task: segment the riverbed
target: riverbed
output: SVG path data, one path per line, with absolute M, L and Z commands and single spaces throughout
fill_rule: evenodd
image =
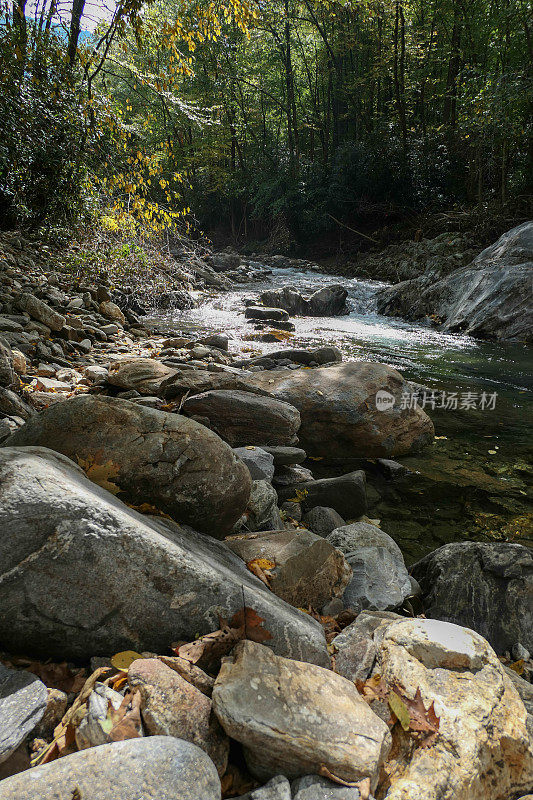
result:
M 398 540 L 409 561 L 443 543 L 464 538 L 483 538 L 533 543 L 531 515 L 533 392 L 533 360 L 530 347 L 519 343 L 484 342 L 465 335 L 442 333 L 432 328 L 377 314 L 375 299 L 377 290 L 387 284 L 366 280 L 339 278 L 314 270 L 272 269 L 271 274 L 254 283 L 242 284 L 228 292 L 198 295 L 198 308 L 156 316 L 158 325 L 198 336 L 221 331 L 230 336 L 230 351 L 246 356 L 288 347 L 334 345 L 342 351 L 345 360 L 366 360 L 383 362 L 395 368 L 421 387 L 418 401 L 435 422 L 437 439 L 421 456 L 399 459 L 420 476 L 417 490 L 412 481 L 402 482 L 391 491 L 384 490 L 376 477 L 376 491 L 381 492 L 370 513 L 381 519 L 383 528 Z M 244 300 L 257 298 L 262 291 L 289 285 L 306 294 L 333 283 L 341 283 L 348 291 L 349 314 L 337 317 L 293 317 L 296 329 L 284 342 L 261 342 L 261 334 L 244 317 Z

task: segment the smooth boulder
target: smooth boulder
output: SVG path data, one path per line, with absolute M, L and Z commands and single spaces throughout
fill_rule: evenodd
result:
M 177 374 L 176 370 L 166 366 L 162 363 L 153 359 L 145 358 L 137 358 L 135 359 L 126 359 L 110 364 L 108 374 L 106 378 L 109 384 L 125 390 L 135 390 L 143 395 L 150 396 L 159 394 L 163 382 L 170 379 Z
M 411 572 L 421 586 L 426 613 L 432 617 L 472 628 L 485 637 L 499 654 L 509 651 L 518 643 L 533 653 L 533 554 L 531 549 L 516 543 L 490 542 L 461 542 L 444 545 L 426 556 L 411 568 Z
M 300 426 L 300 415 L 297 409 L 288 403 L 273 398 L 242 391 L 222 390 L 215 390 L 196 395 L 185 400 L 181 409 L 188 415 L 196 415 L 208 418 L 211 429 L 233 447 L 248 445 L 291 445 L 297 440 L 296 435 Z
M 188 641 L 219 628 L 221 615 L 228 619 L 245 604 L 259 613 L 272 637 L 268 644 L 280 654 L 321 664 L 329 663 L 322 627 L 310 617 L 289 606 L 267 589 L 223 543 L 160 517 L 143 516 L 91 481 L 66 457 L 43 448 L 0 448 L 0 640 L 9 651 L 35 654 L 47 658 L 82 660 L 126 650 L 166 653 L 172 641 Z
M 376 786 L 379 770 L 389 752 L 391 739 L 387 725 L 371 711 L 353 684 L 329 670 L 276 656 L 267 647 L 246 640 L 239 643 L 224 661 L 213 690 L 213 708 L 229 736 L 242 743 L 249 768 L 260 781 L 281 774 L 293 778 L 318 772 L 322 765 L 340 779 L 348 782 L 369 778 L 372 786 Z
M 338 365 L 297 371 L 277 370 L 265 371 L 247 379 L 250 384 L 296 407 L 300 411 L 301 423 L 299 434 L 300 445 L 310 456 L 337 459 L 363 457 L 391 457 L 416 452 L 432 441 L 434 434 L 433 422 L 421 408 L 402 408 L 402 396 L 412 394 L 412 388 L 399 372 L 386 365 L 372 362 L 347 362 Z M 377 393 L 391 404 L 382 411 L 376 406 Z
M 0 782 L 0 800 L 72 800 L 77 797 L 83 800 L 143 800 L 220 800 L 221 792 L 220 781 L 213 763 L 203 751 L 188 742 L 168 736 L 156 736 L 146 738 L 132 739 L 83 750 L 45 765 L 26 771 Z
M 266 306 L 284 309 L 291 315 L 298 316 L 336 316 L 347 313 L 346 301 L 348 294 L 347 290 L 340 285 L 331 285 L 318 290 L 308 297 L 306 297 L 292 287 L 284 287 L 278 290 L 269 290 L 262 293 L 260 297 L 262 303 Z
M 335 529 L 327 537 L 327 541 L 342 552 L 353 571 L 353 575 L 344 593 L 344 601 L 347 606 L 358 612 L 364 609 L 382 611 L 400 606 L 411 593 L 411 582 L 399 547 L 393 539 L 374 525 L 360 522 Z
M 61 452 L 81 465 L 90 477 L 134 505 L 150 504 L 178 521 L 221 538 L 229 531 L 245 510 L 250 494 L 251 483 L 248 470 L 221 439 L 203 426 L 183 416 L 151 409 L 120 399 L 89 395 L 76 397 L 49 407 L 13 434 L 4 446 L 42 446 Z
M 361 470 L 336 477 L 307 481 L 277 488 L 280 500 L 297 500 L 301 503 L 303 511 L 308 511 L 318 506 L 333 508 L 343 519 L 351 520 L 365 514 L 367 506 L 365 473 Z

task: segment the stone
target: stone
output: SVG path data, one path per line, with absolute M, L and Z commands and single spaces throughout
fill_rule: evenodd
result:
M 429 554 L 411 568 L 411 572 L 422 588 L 424 608 L 429 616 L 469 627 L 475 630 L 487 639 L 499 655 L 509 651 L 518 641 L 532 653 L 533 649 L 533 555 L 530 549 L 519 544 L 498 542 L 461 542 L 446 545 Z
M 285 446 L 269 446 L 265 445 L 261 448 L 273 456 L 275 466 L 281 466 L 299 464 L 303 463 L 306 459 L 307 456 L 305 451 L 300 448 Z
M 63 328 L 66 322 L 65 317 L 52 309 L 47 303 L 28 293 L 24 293 L 19 296 L 17 302 L 18 306 L 22 311 L 26 311 L 32 318 L 45 325 L 50 329 L 57 332 Z
M 8 387 L 12 385 L 15 378 L 13 368 L 13 357 L 11 349 L 8 343 L 4 339 L 0 338 L 0 386 L 4 387 Z
M 45 686 L 34 674 L 21 670 L 9 669 L 0 663 L 0 763 L 6 761 L 28 737 L 40 722 L 45 712 L 47 700 L 47 691 Z
M 233 270 L 239 267 L 241 263 L 241 257 L 236 253 L 220 252 L 211 254 L 210 258 L 213 268 L 218 272 L 224 272 L 229 270 Z
M 35 385 L 38 391 L 46 392 L 67 391 L 71 391 L 71 384 L 51 378 L 43 377 L 37 377 Z
M 85 368 L 85 377 L 92 383 L 104 381 L 107 379 L 109 373 L 107 368 L 99 365 L 91 365 Z
M 186 365 L 179 364 L 176 368 L 176 374 L 164 381 L 162 385 L 162 393 L 167 401 L 184 399 L 185 395 L 189 397 L 213 390 L 237 390 L 249 392 L 250 388 L 245 380 L 238 375 L 229 373 L 214 373 L 205 369 L 193 369 L 190 364 Z M 244 445 L 251 442 L 243 442 Z
M 244 602 L 265 620 L 264 626 L 272 635 L 269 645 L 282 655 L 329 665 L 322 625 L 282 601 L 263 585 L 224 544 L 160 517 L 141 515 L 86 478 L 81 469 L 63 455 L 43 448 L 0 448 L 0 640 L 6 649 L 47 658 L 82 660 L 128 650 L 165 653 L 174 640 L 188 641 L 219 628 L 219 615 L 229 620 Z
M 225 334 L 212 334 L 199 340 L 199 343 L 205 345 L 209 347 L 213 347 L 223 351 L 227 352 L 229 348 L 229 337 Z
M 526 709 L 493 650 L 481 636 L 473 631 L 453 624 L 431 619 L 413 619 L 392 622 L 385 632 L 379 649 L 375 670 L 388 686 L 399 685 L 406 696 L 412 700 L 419 691 L 426 710 L 433 702 L 439 721 L 439 733 L 431 747 L 412 749 L 406 738 L 385 767 L 390 783 L 386 800 L 402 800 L 413 797 L 429 800 L 507 800 L 530 788 L 533 775 L 533 756 L 526 726 Z
M 17 394 L 11 390 L 6 388 L 0 387 L 0 413 L 7 416 L 11 416 L 20 417 L 27 420 L 35 414 L 35 410 Z
M 132 359 L 126 359 L 110 364 L 107 377 L 107 383 L 125 390 L 135 390 L 144 395 L 156 395 L 160 392 L 162 383 L 176 374 L 176 370 L 168 367 L 158 361 L 148 358 L 136 358 Z
M 351 570 L 341 553 L 321 537 L 304 530 L 271 531 L 226 539 L 226 545 L 246 563 L 256 559 L 266 559 L 275 565 L 270 571 L 269 586 L 274 593 L 295 607 L 312 608 L 319 609 L 333 597 L 342 595 L 351 578 Z
M 126 318 L 121 310 L 114 302 L 110 301 L 104 301 L 99 304 L 99 310 L 102 315 L 108 319 L 113 321 L 118 322 L 123 326 L 126 322 Z
M 120 707 L 124 698 L 120 693 L 102 683 L 97 681 L 86 702 L 86 712 L 76 728 L 75 733 L 76 746 L 80 750 L 109 743 L 112 741 L 106 728 L 106 722 L 110 705 L 117 711 Z M 140 736 L 144 736 L 144 731 L 141 725 Z
M 363 610 L 355 620 L 333 639 L 331 644 L 335 654 L 335 671 L 352 682 L 360 681 L 365 682 L 371 674 L 384 632 L 393 621 L 402 620 L 401 616 L 392 612 Z
M 317 506 L 325 506 L 333 509 L 344 519 L 348 520 L 360 517 L 366 510 L 366 490 L 365 473 L 361 470 L 337 477 L 308 481 L 304 483 L 278 489 L 280 499 L 285 500 L 297 496 L 305 513 Z
M 291 800 L 291 786 L 288 780 L 285 776 L 280 775 L 273 778 L 264 785 L 257 789 L 250 791 L 234 800 Z
M 327 538 L 330 543 L 341 551 L 352 568 L 353 576 L 344 593 L 344 603 L 358 613 L 364 609 L 382 611 L 400 606 L 411 593 L 411 584 L 401 551 L 393 539 L 374 525 L 362 522 L 358 522 L 334 530 Z
M 393 457 L 416 452 L 432 441 L 434 433 L 433 423 L 422 409 L 401 409 L 402 394 L 411 392 L 410 385 L 397 371 L 386 365 L 373 362 L 347 362 L 337 365 L 307 370 L 272 370 L 259 373 L 248 379 L 248 383 L 296 407 L 301 414 L 300 444 L 309 456 L 333 459 Z M 384 410 L 379 410 L 376 404 L 376 396 L 379 391 L 381 397 L 393 404 Z
M 268 481 L 264 480 L 253 480 L 249 501 L 244 517 L 244 524 L 247 530 L 252 531 L 276 530 L 282 527 L 282 522 L 277 504 L 278 498 L 276 491 Z
M 370 778 L 372 788 L 376 786 L 379 769 L 390 751 L 391 739 L 387 725 L 372 712 L 352 683 L 330 671 L 317 666 L 275 656 L 267 647 L 250 641 L 241 641 L 223 662 L 213 690 L 213 708 L 228 735 L 242 743 L 247 763 L 252 773 L 261 781 L 281 773 L 291 779 L 318 771 L 322 765 L 339 778 L 348 782 Z
M 294 780 L 291 786 L 293 796 L 293 800 L 361 800 L 359 788 L 342 786 L 334 783 L 326 778 L 315 775 L 308 775 Z
M 47 693 L 46 708 L 42 718 L 35 730 L 34 735 L 39 738 L 51 739 L 55 728 L 59 723 L 67 710 L 68 696 L 65 692 L 54 688 L 48 688 Z
M 469 264 L 453 271 L 435 282 L 435 275 L 429 273 L 384 289 L 378 295 L 378 309 L 380 313 L 399 314 L 414 320 L 436 314 L 442 322 L 445 330 L 460 331 L 476 336 L 500 340 L 515 339 L 528 342 L 533 341 L 533 222 L 528 221 L 503 234 L 495 243 L 484 250 Z
M 245 318 L 252 320 L 277 321 L 289 321 L 289 315 L 286 311 L 279 308 L 273 308 L 258 306 L 248 306 L 245 311 Z
M 190 742 L 208 754 L 221 777 L 226 770 L 229 750 L 229 741 L 213 713 L 211 700 L 176 672 L 156 658 L 136 660 L 128 669 L 128 681 L 131 688 L 140 692 L 142 719 L 149 734 L 171 736 Z
M 220 782 L 214 765 L 204 752 L 189 742 L 166 736 L 131 739 L 84 750 L 19 774 L 0 782 L 0 800 L 72 800 L 77 791 L 81 799 L 100 800 L 140 800 L 201 800 L 220 800 L 221 793 Z
M 276 468 L 273 483 L 276 487 L 280 487 L 280 497 L 282 497 L 282 492 L 285 487 L 294 487 L 303 488 L 299 485 L 305 483 L 315 480 L 312 471 L 301 465 L 294 465 L 292 466 L 282 466 Z
M 234 448 L 234 452 L 247 467 L 250 473 L 252 480 L 264 480 L 271 481 L 274 475 L 274 457 L 262 448 L 255 446 L 242 447 Z
M 21 351 L 16 349 L 12 349 L 13 368 L 16 374 L 21 375 L 25 375 L 27 371 L 27 360 L 25 356 Z
M 323 537 L 327 537 L 334 530 L 346 524 L 342 517 L 332 508 L 324 506 L 315 506 L 303 516 L 302 520 L 305 526 L 314 533 Z
M 292 316 L 335 316 L 347 313 L 346 302 L 348 291 L 339 285 L 331 285 L 318 290 L 307 298 L 292 287 L 284 287 L 278 290 L 269 290 L 261 294 L 260 298 L 263 304 L 278 308 L 283 308 Z
M 14 446 L 36 446 L 49 447 L 75 460 L 86 468 L 87 472 L 128 502 L 138 505 L 145 503 L 155 506 L 178 521 L 186 523 L 220 538 L 229 532 L 246 508 L 250 494 L 251 482 L 248 470 L 235 456 L 229 447 L 205 427 L 183 416 L 142 407 L 129 401 L 94 395 L 76 397 L 49 407 L 12 435 L 6 444 Z
M 190 415 L 198 415 L 209 418 L 210 428 L 233 447 L 252 445 L 291 445 L 295 440 L 300 424 L 300 416 L 297 410 L 288 403 L 248 392 L 227 390 L 214 390 L 190 397 L 183 403 L 182 411 Z

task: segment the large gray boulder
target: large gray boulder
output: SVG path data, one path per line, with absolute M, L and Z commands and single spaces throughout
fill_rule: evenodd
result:
M 348 362 L 309 370 L 268 370 L 247 379 L 248 383 L 296 407 L 300 411 L 301 425 L 298 435 L 301 447 L 311 456 L 338 459 L 364 457 L 391 457 L 419 451 L 433 439 L 434 431 L 432 422 L 422 409 L 402 408 L 402 395 L 413 392 L 411 386 L 397 371 L 386 365 L 372 362 Z M 390 396 L 390 405 L 382 411 L 376 406 L 376 394 L 386 398 Z
M 525 222 L 502 235 L 498 241 L 480 253 L 471 264 L 460 268 L 436 282 L 428 274 L 383 290 L 378 297 L 378 308 L 381 313 L 399 314 L 414 319 L 434 314 L 442 321 L 445 330 L 462 331 L 482 338 L 533 340 L 533 222 Z
M 121 399 L 84 395 L 50 406 L 12 435 L 5 446 L 43 446 L 62 453 L 80 464 L 90 477 L 134 505 L 151 504 L 175 519 L 222 539 L 244 512 L 249 498 L 251 485 L 249 472 L 232 451 L 217 435 L 203 426 L 183 416 L 152 409 Z
M 269 397 L 241 391 L 215 390 L 196 395 L 187 399 L 183 404 L 182 409 L 187 415 L 196 415 L 208 418 L 210 427 L 222 438 L 234 447 L 246 445 L 292 445 L 296 440 L 296 435 L 300 426 L 300 415 L 297 409 L 288 403 Z
M 7 760 L 25 740 L 40 722 L 45 712 L 47 703 L 47 690 L 45 686 L 34 674 L 21 670 L 9 669 L 0 663 L 0 764 Z
M 283 287 L 282 289 L 265 291 L 260 295 L 261 302 L 266 306 L 285 309 L 292 316 L 335 316 L 347 313 L 346 302 L 348 291 L 340 285 L 331 285 L 318 290 L 308 297 L 304 296 L 292 287 Z
M 273 639 L 268 643 L 281 655 L 323 664 L 329 664 L 322 627 L 310 617 L 294 609 L 275 596 L 222 543 L 158 517 L 144 517 L 89 480 L 78 467 L 62 455 L 42 448 L 0 448 L 0 641 L 11 652 L 30 652 L 49 657 L 86 659 L 94 655 L 107 655 L 127 649 L 165 653 L 174 640 L 186 641 L 219 628 L 219 615 L 229 619 L 245 603 L 263 617 Z
M 358 612 L 364 609 L 382 611 L 399 606 L 411 592 L 411 583 L 400 549 L 393 539 L 374 525 L 360 522 L 336 529 L 327 536 L 327 541 L 342 552 L 353 571 L 353 575 L 344 593 L 344 603 Z
M 251 772 L 261 780 L 282 774 L 290 779 L 318 772 L 323 765 L 334 775 L 346 782 L 370 779 L 372 789 L 376 785 L 380 768 L 389 753 L 391 739 L 387 725 L 371 711 L 353 684 L 330 670 L 275 656 L 270 650 L 257 643 L 246 641 L 239 643 L 224 661 L 213 690 L 213 708 L 227 734 L 243 744 L 246 759 Z
M 428 616 L 466 626 L 475 630 L 486 638 L 498 653 L 503 653 L 519 643 L 533 653 L 533 552 L 521 544 L 493 542 L 461 542 L 448 544 L 429 554 L 411 568 L 411 572 L 422 588 L 424 605 Z
M 72 800 L 77 796 L 84 800 L 163 800 L 220 800 L 221 788 L 216 769 L 209 757 L 194 744 L 168 736 L 155 736 L 128 740 L 86 749 L 50 763 L 21 773 L 0 782 L 0 800 Z

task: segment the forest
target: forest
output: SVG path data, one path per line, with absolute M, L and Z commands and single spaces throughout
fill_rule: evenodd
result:
M 0 800 L 533 800 L 533 19 L 529 0 L 0 0 Z
M 73 221 L 85 215 L 120 213 L 166 225 L 178 213 L 203 229 L 228 228 L 233 237 L 263 239 L 277 223 L 299 244 L 342 223 L 376 229 L 399 210 L 411 215 L 465 205 L 507 204 L 529 196 L 533 174 L 532 91 L 533 36 L 530 9 L 525 1 L 416 0 L 387 2 L 315 0 L 271 2 L 187 2 L 122 0 L 107 13 L 77 0 L 69 16 L 67 2 L 4 2 L 0 44 L 1 92 L 0 208 L 4 219 L 32 227 Z M 97 23 L 92 33 L 84 32 L 84 12 Z

